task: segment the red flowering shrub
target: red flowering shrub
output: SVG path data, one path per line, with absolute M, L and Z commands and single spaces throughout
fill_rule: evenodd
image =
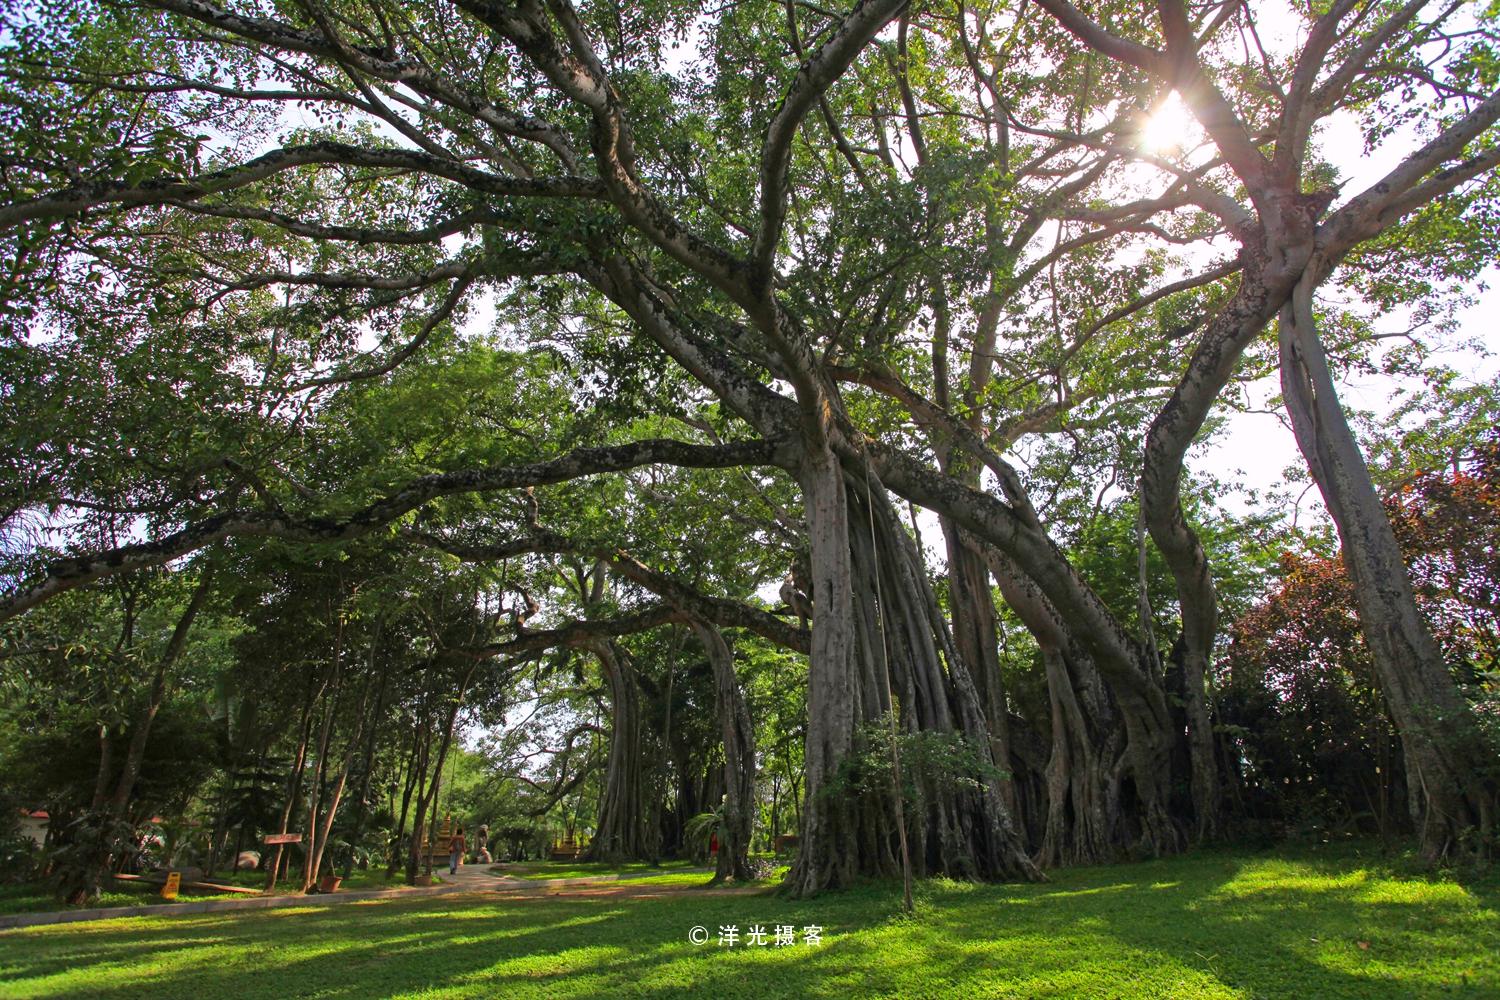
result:
M 1306 552 L 1284 554 L 1280 587 L 1234 623 L 1220 670 L 1219 710 L 1229 767 L 1244 813 L 1253 820 L 1318 830 L 1390 831 L 1404 822 L 1404 775 L 1399 742 L 1387 716 L 1362 636 L 1352 588 L 1340 560 Z M 1404 553 L 1420 606 L 1459 682 L 1471 696 L 1479 722 L 1500 746 L 1500 437 L 1488 439 L 1467 466 L 1415 477 L 1387 500 L 1387 510 Z

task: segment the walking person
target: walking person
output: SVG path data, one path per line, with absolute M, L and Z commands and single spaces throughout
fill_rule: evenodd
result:
M 478 828 L 476 835 L 476 862 L 488 864 L 492 862 L 492 858 L 488 849 L 488 829 L 487 824 L 481 824 Z
M 466 845 L 463 828 L 459 825 L 448 844 L 450 857 L 450 875 L 455 875 L 462 860 Z

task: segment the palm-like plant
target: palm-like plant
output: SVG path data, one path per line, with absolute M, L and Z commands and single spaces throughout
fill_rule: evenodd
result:
M 710 853 L 713 841 L 716 836 L 721 838 L 725 828 L 727 801 L 726 796 L 715 809 L 698 814 L 688 819 L 684 826 L 684 841 L 694 859 L 706 859 Z

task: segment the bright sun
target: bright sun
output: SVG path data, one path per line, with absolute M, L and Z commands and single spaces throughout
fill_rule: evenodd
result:
M 1142 148 L 1148 152 L 1160 154 L 1178 152 L 1194 144 L 1194 138 L 1199 130 L 1191 112 L 1174 90 L 1143 125 L 1140 134 Z

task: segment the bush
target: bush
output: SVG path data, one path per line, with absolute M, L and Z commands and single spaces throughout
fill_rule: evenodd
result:
M 747 861 L 746 868 L 749 879 L 759 881 L 771 878 L 775 870 L 775 864 L 769 859 L 752 857 Z
M 33 879 L 37 873 L 40 851 L 29 837 L 15 833 L 0 838 L 0 882 L 25 882 Z
M 129 823 L 114 818 L 103 812 L 86 812 L 64 826 L 55 846 L 45 854 L 48 879 L 59 899 L 69 904 L 82 904 L 97 897 L 101 891 L 103 882 L 110 872 L 111 859 L 137 851 L 133 829 Z

